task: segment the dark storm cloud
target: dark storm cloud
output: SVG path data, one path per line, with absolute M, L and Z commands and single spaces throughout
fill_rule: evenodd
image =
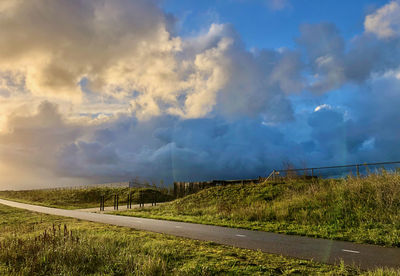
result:
M 387 24 L 384 30 L 377 28 L 373 16 L 367 31 L 346 42 L 337 27 L 328 23 L 301 25 L 297 49 L 258 49 L 249 51 L 231 24 L 214 24 L 205 32 L 190 38 L 173 37 L 173 20 L 159 9 L 156 1 L 119 1 L 109 4 L 114 15 L 103 8 L 108 5 L 93 6 L 82 1 L 74 1 L 72 7 L 83 7 L 74 17 L 81 28 L 74 28 L 65 23 L 68 17 L 61 17 L 64 34 L 77 41 L 88 32 L 92 35 L 82 40 L 86 44 L 94 43 L 91 54 L 76 44 L 64 44 L 63 35 L 54 34 L 55 39 L 49 46 L 42 40 L 33 41 L 33 49 L 44 55 L 58 47 L 72 55 L 66 64 L 56 58 L 47 64 L 36 67 L 24 45 L 15 49 L 1 42 L 0 48 L 16 53 L 7 58 L 18 57 L 19 64 L 10 66 L 19 69 L 25 62 L 39 71 L 27 73 L 40 78 L 28 84 L 38 88 L 45 84 L 46 93 L 82 93 L 75 80 L 85 75 L 97 92 L 85 93 L 87 102 L 99 96 L 99 108 L 88 116 L 73 116 L 60 105 L 45 100 L 32 112 L 0 113 L 0 120 L 6 119 L 5 129 L 0 132 L 0 164 L 9 164 L 23 173 L 29 172 L 37 177 L 30 185 L 16 173 L 12 183 L 22 186 L 33 186 L 40 182 L 44 170 L 48 179 L 44 182 L 48 187 L 62 178 L 76 184 L 127 180 L 136 177 L 150 181 L 206 180 L 220 178 L 242 178 L 264 176 L 273 169 L 282 167 L 282 162 L 291 160 L 297 167 L 307 164 L 312 166 L 400 159 L 400 127 L 399 123 L 400 89 L 400 41 L 393 24 Z M 0 86 L 0 99 L 11 97 L 9 78 L 14 87 L 24 87 L 25 81 L 9 73 Z M 33 19 L 37 19 L 32 4 L 18 4 L 15 14 L 27 14 Z M 102 101 L 108 97 L 125 104 L 125 108 L 109 112 L 109 105 Z M 8 19 L 17 30 L 21 30 L 28 19 L 17 21 L 12 16 Z M 57 4 L 50 3 L 38 11 L 49 11 L 56 5 L 71 6 L 69 1 L 61 1 Z M 33 36 L 46 36 L 39 27 L 32 26 L 26 32 Z M 123 14 L 123 29 L 113 19 L 119 14 Z M 95 26 L 102 17 L 93 16 L 95 9 L 108 21 Z M 17 36 L 10 29 L 1 31 L 15 40 Z M 102 88 L 118 91 L 105 96 L 101 93 Z M 45 16 L 50 21 L 58 19 L 57 13 Z M 68 81 L 68 68 L 72 68 L 73 82 Z M 46 27 L 49 32 L 55 33 L 58 25 Z M 377 14 L 379 21 L 393 19 Z M 105 39 L 110 50 L 103 54 Z M 98 55 L 103 66 L 95 67 Z M 52 79 L 47 83 L 43 76 L 48 76 Z M 129 6 L 128 12 L 120 8 Z M 140 26 L 132 31 L 131 26 Z

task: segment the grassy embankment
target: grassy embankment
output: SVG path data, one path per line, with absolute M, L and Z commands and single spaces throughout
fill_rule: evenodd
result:
M 217 225 L 310 236 L 398 247 L 400 246 L 400 173 L 392 174 L 384 172 L 380 175 L 371 175 L 365 178 L 349 178 L 337 180 L 322 180 L 311 182 L 293 180 L 283 184 L 272 184 L 236 185 L 211 188 L 154 208 L 137 209 L 118 213 L 122 215 L 146 217 Z
M 88 188 L 79 188 L 51 189 L 35 190 L 13 191 L 0 191 L 0 198 L 13 200 L 25 203 L 30 203 L 50 207 L 69 209 L 73 209 L 98 207 L 100 203 L 100 197 L 105 195 L 105 206 L 113 206 L 114 195 L 119 194 L 119 202 L 121 205 L 126 204 L 128 194 L 131 193 L 133 200 L 132 204 L 139 204 L 140 193 L 145 203 L 151 203 L 156 192 L 157 202 L 164 202 L 172 199 L 172 196 L 168 194 L 166 190 L 161 190 L 149 188 L 130 188 L 118 187 L 118 188 L 102 187 Z
M 357 269 L 341 266 L 333 266 L 242 249 L 218 245 L 214 243 L 191 240 L 161 234 L 138 231 L 132 229 L 82 221 L 73 219 L 40 214 L 4 206 L 0 204 L 0 275 L 219 275 L 314 275 L 319 274 L 342 275 L 356 275 L 360 273 Z

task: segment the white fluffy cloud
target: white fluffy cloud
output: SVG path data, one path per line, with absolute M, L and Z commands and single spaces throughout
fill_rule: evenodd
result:
M 297 70 L 292 70 L 283 64 L 288 54 L 275 54 L 273 64 L 268 69 L 257 65 L 257 58 L 247 51 L 232 26 L 221 24 L 213 24 L 206 33 L 190 38 L 183 39 L 173 35 L 174 18 L 160 11 L 157 1 L 131 1 L 125 0 L 107 1 L 59 0 L 61 1 L 33 0 L 31 1 L 17 1 L 12 4 L 2 6 L 0 21 L 0 62 L 2 75 L 22 77 L 23 88 L 34 96 L 56 100 L 60 99 L 78 104 L 84 103 L 88 96 L 84 89 L 93 92 L 92 98 L 102 96 L 117 102 L 130 104 L 130 109 L 139 119 L 148 119 L 153 116 L 170 114 L 186 118 L 201 118 L 216 113 L 226 114 L 248 110 L 247 103 L 251 105 L 252 114 L 264 113 L 268 114 L 272 103 L 276 112 L 276 104 L 282 101 L 283 107 L 282 112 L 290 112 L 282 95 L 282 91 L 299 90 L 292 83 L 298 80 Z M 247 80 L 237 85 L 238 79 Z M 242 106 L 233 106 L 242 101 Z M 290 115 L 272 117 L 290 117 Z M 274 77 L 267 76 L 272 72 Z
M 14 2 L 1 10 L 0 25 L 0 50 L 2 71 L 18 72 L 24 74 L 27 89 L 34 94 L 65 97 L 71 99 L 78 100 L 82 97 L 79 82 L 84 78 L 88 78 L 95 89 L 102 89 L 108 82 L 113 67 L 124 66 L 126 58 L 137 57 L 131 67 L 136 67 L 153 52 L 160 54 L 164 51 L 168 52 L 175 44 L 167 29 L 169 19 L 158 9 L 155 1 L 128 1 L 124 0 L 110 1 L 97 1 L 91 2 L 79 0 L 63 0 L 57 1 L 33 0 L 31 1 L 2 1 L 5 3 Z M 116 92 L 102 90 L 109 93 Z
M 393 0 L 377 10 L 373 13 L 366 16 L 364 24 L 366 32 L 375 34 L 378 38 L 387 39 L 392 38 L 400 36 L 400 2 L 397 0 Z

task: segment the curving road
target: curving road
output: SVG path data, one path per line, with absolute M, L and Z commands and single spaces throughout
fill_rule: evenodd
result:
M 131 217 L 60 209 L 44 207 L 5 200 L 0 199 L 0 203 L 9 206 L 52 215 L 70 217 L 90 221 L 134 228 L 137 229 L 173 235 L 187 238 L 214 242 L 220 244 L 255 250 L 260 250 L 264 252 L 276 254 L 303 259 L 312 259 L 315 261 L 332 264 L 336 264 L 342 259 L 346 265 L 358 265 L 362 269 L 370 269 L 378 267 L 383 267 L 400 268 L 400 248 L 387 248 L 379 246 L 358 244 L 347 242 L 288 235 L 265 232 L 197 224 Z

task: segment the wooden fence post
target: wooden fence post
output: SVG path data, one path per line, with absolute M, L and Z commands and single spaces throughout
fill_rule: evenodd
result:
M 100 211 L 104 211 L 104 196 L 101 196 L 100 199 Z
M 116 195 L 114 195 L 114 210 L 118 210 L 118 209 L 119 201 L 118 203 L 119 199 L 119 197 L 116 193 Z

